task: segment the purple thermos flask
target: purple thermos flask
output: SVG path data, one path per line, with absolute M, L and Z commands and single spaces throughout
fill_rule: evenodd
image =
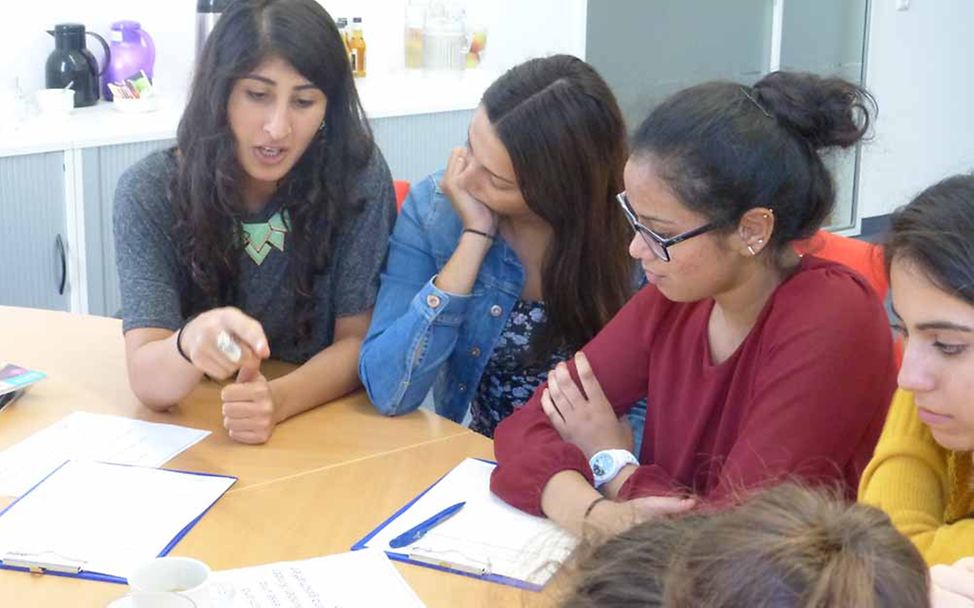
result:
M 105 74 L 103 90 L 104 98 L 112 101 L 112 95 L 107 86 L 108 83 L 121 81 L 139 74 L 140 70 L 144 72 L 149 79 L 153 80 L 153 68 L 155 56 L 155 47 L 152 38 L 141 27 L 139 22 L 128 20 L 122 20 L 111 24 L 110 41 L 111 60 Z

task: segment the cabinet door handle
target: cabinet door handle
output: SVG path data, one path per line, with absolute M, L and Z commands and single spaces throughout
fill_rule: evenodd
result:
M 64 243 L 61 235 L 57 234 L 55 242 L 55 248 L 60 260 L 61 272 L 59 281 L 58 294 L 63 295 L 65 290 L 67 274 L 66 261 L 66 253 Z

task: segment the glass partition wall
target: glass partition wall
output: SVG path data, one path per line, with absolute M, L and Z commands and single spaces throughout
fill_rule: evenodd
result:
M 586 56 L 613 87 L 630 128 L 634 128 L 653 106 L 675 91 L 706 80 L 727 79 L 750 84 L 776 69 L 805 71 L 838 76 L 860 83 L 864 82 L 869 0 L 588 0 Z M 846 234 L 858 234 L 859 221 L 856 204 L 859 146 L 850 150 L 832 154 L 826 159 L 836 181 L 837 204 L 828 228 Z

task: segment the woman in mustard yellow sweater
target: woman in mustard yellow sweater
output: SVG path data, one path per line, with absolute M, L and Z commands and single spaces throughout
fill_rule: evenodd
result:
M 955 176 L 933 185 L 893 216 L 892 235 L 886 249 L 894 311 L 898 329 L 907 340 L 896 394 L 873 458 L 861 478 L 859 500 L 886 510 L 895 526 L 913 541 L 930 565 L 950 563 L 974 554 L 974 480 L 972 473 L 972 450 L 974 446 L 974 176 Z

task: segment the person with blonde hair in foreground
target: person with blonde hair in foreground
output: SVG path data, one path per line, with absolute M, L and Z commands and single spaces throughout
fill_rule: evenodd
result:
M 866 505 L 845 503 L 836 495 L 790 483 L 757 493 L 739 506 L 723 511 L 695 512 L 684 516 L 650 519 L 600 543 L 580 549 L 569 573 L 570 584 L 561 608 L 664 606 L 668 608 L 717 606 L 764 607 L 801 607 L 914 608 L 930 605 L 927 572 L 923 558 L 909 540 L 897 532 L 884 512 Z

